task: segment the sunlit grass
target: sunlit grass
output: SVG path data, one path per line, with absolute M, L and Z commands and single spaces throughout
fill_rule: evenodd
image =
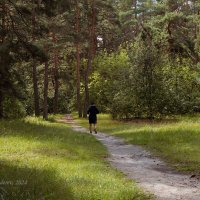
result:
M 105 160 L 107 153 L 104 147 L 92 136 L 88 134 L 78 133 L 71 130 L 67 125 L 59 123 L 47 122 L 37 118 L 29 117 L 24 120 L 18 121 L 0 121 L 0 197 L 4 200 L 47 200 L 101 200 L 129 200 L 136 199 L 141 200 L 149 198 L 140 191 L 132 181 L 128 181 L 123 175 L 111 168 Z
M 103 114 L 98 117 L 98 124 L 99 130 L 104 132 L 118 136 L 124 138 L 126 142 L 143 146 L 147 149 L 153 152 L 154 155 L 162 157 L 166 161 L 180 170 L 189 171 L 193 171 L 200 172 L 200 115 L 195 115 L 180 117 L 173 121 L 157 122 L 152 123 L 144 122 L 129 122 L 115 121 L 108 115 Z M 88 126 L 87 120 L 77 120 L 80 124 L 86 127 Z

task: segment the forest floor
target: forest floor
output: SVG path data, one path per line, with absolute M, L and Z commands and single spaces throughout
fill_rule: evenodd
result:
M 104 123 L 104 125 L 100 122 L 101 126 L 104 126 L 105 129 L 109 129 L 109 127 L 113 127 L 108 132 L 113 135 L 110 135 L 100 132 L 96 135 L 93 135 L 99 140 L 106 146 L 110 154 L 110 158 L 108 159 L 113 166 L 128 176 L 128 177 L 137 181 L 139 185 L 156 196 L 157 199 L 162 200 L 177 200 L 181 199 L 186 200 L 200 200 L 200 183 L 199 178 L 197 174 L 191 174 L 193 172 L 197 173 L 199 165 L 193 165 L 189 163 L 185 164 L 183 168 L 182 164 L 181 162 L 179 166 L 178 159 L 174 164 L 176 163 L 179 169 L 183 170 L 187 170 L 191 171 L 191 173 L 181 172 L 170 166 L 158 158 L 155 154 L 159 155 L 159 149 L 153 151 L 153 155 L 142 147 L 137 145 L 124 143 L 124 139 L 130 143 L 137 143 L 139 139 L 136 137 L 145 137 L 146 133 L 146 144 L 148 147 L 148 139 L 150 138 L 158 141 L 163 148 L 165 144 L 162 140 L 164 138 L 159 138 L 159 139 L 151 134 L 159 134 L 153 131 L 153 127 L 147 131 L 141 130 L 141 124 L 140 126 L 140 131 L 135 123 L 131 125 L 135 127 L 137 133 L 132 129 L 128 131 L 131 142 L 127 140 L 126 134 L 123 132 L 128 130 L 128 126 L 130 126 L 130 123 L 126 126 L 122 128 L 123 122 L 114 122 L 116 123 L 121 124 L 121 131 L 119 126 L 117 131 L 117 126 L 115 123 L 115 130 L 116 135 L 123 137 L 121 138 L 113 136 L 114 132 L 113 121 L 106 119 L 108 123 Z M 160 125 L 156 124 L 154 128 L 159 132 L 159 127 L 166 126 L 164 135 L 167 135 L 166 127 L 171 128 L 171 131 L 175 136 L 177 133 L 176 127 L 171 124 L 164 124 Z M 72 123 L 73 129 L 80 132 L 86 132 L 87 129 Z M 174 146 L 168 141 L 168 137 L 165 136 L 166 143 L 166 147 L 170 149 L 170 144 L 173 151 Z M 177 126 L 184 128 L 180 130 L 186 130 L 181 133 L 181 137 L 186 137 L 185 132 L 189 129 L 183 126 L 179 125 Z M 177 142 L 177 138 L 172 137 L 178 148 L 181 142 L 183 138 Z M 78 122 L 84 126 L 86 126 L 87 120 L 78 120 Z M 176 158 L 181 157 L 185 157 L 182 155 L 174 155 Z M 187 139 L 188 143 L 187 147 L 191 146 L 190 145 L 190 139 Z M 101 116 L 99 122 L 106 116 Z M 162 150 L 162 148 L 159 148 L 162 152 L 160 155 L 164 155 Z M 195 138 L 197 144 L 200 141 Z M 145 124 L 142 124 L 142 127 L 145 128 Z M 173 156 L 171 156 L 171 160 L 174 160 Z M 190 133 L 192 129 L 189 127 Z M 162 136 L 162 128 L 160 133 Z M 194 132 L 190 137 L 194 136 Z M 192 163 L 190 159 L 187 161 Z M 188 152 L 191 149 L 187 148 Z M 143 136 L 140 136 L 142 132 Z M 187 160 L 187 153 L 186 155 L 185 154 Z M 182 144 L 183 148 L 184 146 L 182 142 Z
M 56 200 L 54 199 L 62 200 L 128 200 L 132 199 L 137 200 L 149 200 L 150 196 L 139 189 L 133 181 L 126 179 L 124 175 L 112 168 L 105 159 L 108 155 L 104 146 L 91 135 L 87 134 L 81 134 L 72 130 L 68 124 L 53 122 L 54 118 L 50 121 L 45 121 L 40 118 L 28 117 L 21 120 L 15 120 L 9 121 L 0 119 L 0 200 Z

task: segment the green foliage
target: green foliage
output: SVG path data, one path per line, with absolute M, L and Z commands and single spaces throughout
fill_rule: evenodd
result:
M 110 112 L 114 118 L 157 118 L 165 115 L 169 115 L 191 113 L 199 110 L 199 102 L 200 92 L 198 78 L 199 70 L 192 67 L 192 62 L 188 59 L 181 58 L 171 61 L 167 56 L 160 53 L 155 46 L 144 39 L 146 36 L 141 35 L 133 44 L 128 46 L 126 49 L 120 48 L 118 52 L 110 54 L 104 53 L 104 56 L 99 56 L 95 63 L 96 63 L 97 71 L 93 73 L 91 80 L 90 88 L 92 97 L 103 111 Z
M 147 117 L 152 118 L 156 113 L 160 112 L 159 107 L 159 100 L 161 99 L 163 91 L 162 90 L 162 71 L 161 58 L 157 50 L 154 45 L 147 43 L 140 39 L 132 46 L 132 50 L 130 53 L 130 57 L 132 66 L 130 70 L 130 76 L 131 86 L 133 90 L 134 101 L 133 106 L 135 103 L 135 114 L 134 112 L 135 117 Z
M 22 118 L 26 116 L 26 111 L 24 106 L 18 99 L 11 97 L 6 97 L 3 102 L 3 112 L 4 110 L 3 115 L 4 113 L 3 117 L 7 119 L 11 119 Z
M 192 67 L 192 63 L 186 59 L 181 62 L 177 61 L 173 63 L 166 64 L 163 68 L 163 86 L 165 93 L 165 104 L 164 113 L 167 114 L 180 114 L 191 113 L 199 110 L 199 94 L 200 96 L 199 84 L 197 80 L 198 76 L 198 70 L 194 70 Z
M 114 118 L 147 118 L 161 117 L 167 115 L 182 114 L 195 112 L 199 110 L 200 89 L 199 84 L 199 70 L 198 66 L 199 58 L 199 6 L 197 2 L 169 1 L 131 1 L 118 1 L 116 7 L 120 16 L 121 26 L 121 48 L 114 52 L 100 55 L 97 62 L 95 64 L 97 68 L 91 79 L 91 93 L 99 104 L 106 111 L 110 112 Z M 123 51 L 126 51 L 126 63 L 122 62 L 123 58 L 118 55 Z
M 91 96 L 99 106 L 99 107 L 102 112 L 105 111 L 113 112 L 114 110 L 111 108 L 120 109 L 115 105 L 118 104 L 117 96 L 119 95 L 120 91 L 124 89 L 122 83 L 126 83 L 129 71 L 129 59 L 126 50 L 122 49 L 120 49 L 118 53 L 114 53 L 110 54 L 105 53 L 101 56 L 100 56 L 95 60 L 95 64 L 97 68 L 97 72 L 93 73 L 91 80 L 90 88 L 91 92 Z
M 195 112 L 200 110 L 199 71 L 200 42 L 199 15 L 200 9 L 198 1 L 174 1 L 168 0 L 164 1 L 144 0 L 122 0 L 116 1 L 96 0 L 94 10 L 91 1 L 57 1 L 43 0 L 38 2 L 22 1 L 13 2 L 6 0 L 0 2 L 2 10 L 0 14 L 1 21 L 0 26 L 0 115 L 2 118 L 2 102 L 6 96 L 12 96 L 21 99 L 25 99 L 27 114 L 34 114 L 34 102 L 33 97 L 35 93 L 33 89 L 33 64 L 37 67 L 34 78 L 39 93 L 35 99 L 39 99 L 39 113 L 43 112 L 44 90 L 44 62 L 48 62 L 49 80 L 48 97 L 48 111 L 52 113 L 54 109 L 62 113 L 71 112 L 76 106 L 76 55 L 76 50 L 79 49 L 80 59 L 80 77 L 82 109 L 84 108 L 84 88 L 87 74 L 89 74 L 89 86 L 90 100 L 94 100 L 102 112 L 111 112 L 114 118 L 147 118 L 160 117 L 170 114 L 178 114 Z M 5 12 L 5 5 L 12 13 L 10 21 L 14 23 L 16 28 L 11 23 L 7 23 L 9 12 Z M 92 51 L 92 64 L 87 71 L 89 51 Z M 92 30 L 94 39 L 89 37 Z M 90 46 L 91 40 L 94 44 Z

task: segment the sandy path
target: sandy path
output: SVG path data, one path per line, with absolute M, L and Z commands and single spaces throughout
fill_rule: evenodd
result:
M 103 133 L 99 133 L 96 135 L 95 133 L 94 135 L 100 142 L 106 146 L 111 156 L 108 159 L 112 166 L 116 168 L 121 171 L 129 177 L 127 178 L 133 179 L 145 190 L 155 195 L 157 200 L 200 200 L 200 181 L 195 178 L 192 178 L 188 175 L 184 175 L 174 170 L 169 167 L 163 162 L 157 158 L 152 157 L 150 153 L 145 150 L 141 147 L 136 145 L 129 145 L 125 143 L 122 139 L 107 135 Z M 71 124 L 73 130 L 80 132 L 89 132 L 84 128 L 79 126 L 74 123 L 70 116 L 66 116 L 62 121 L 66 122 Z

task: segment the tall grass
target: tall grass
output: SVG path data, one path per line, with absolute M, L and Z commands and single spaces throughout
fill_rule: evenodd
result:
M 0 199 L 5 200 L 57 200 L 129 200 L 136 199 L 141 200 L 150 198 L 137 188 L 134 183 L 125 179 L 123 175 L 111 168 L 105 160 L 107 153 L 104 147 L 91 135 L 78 133 L 73 131 L 65 124 L 50 122 L 46 122 L 36 118 L 30 117 L 24 120 L 14 121 L 0 121 Z

